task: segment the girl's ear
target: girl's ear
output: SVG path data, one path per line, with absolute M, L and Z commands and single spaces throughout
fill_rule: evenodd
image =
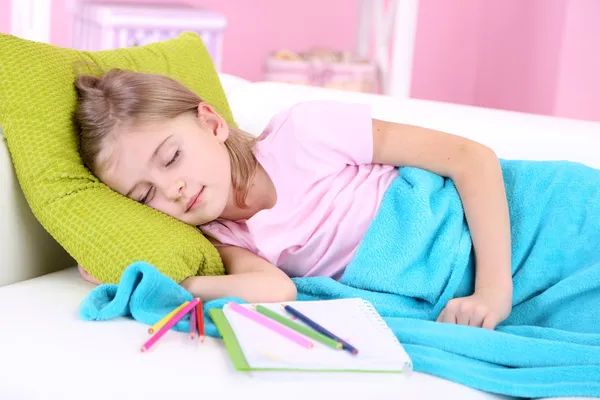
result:
M 197 117 L 202 125 L 209 129 L 211 133 L 215 136 L 220 143 L 224 143 L 227 139 L 229 134 L 229 128 L 227 122 L 215 111 L 211 105 L 205 102 L 203 102 L 198 105 L 197 112 Z

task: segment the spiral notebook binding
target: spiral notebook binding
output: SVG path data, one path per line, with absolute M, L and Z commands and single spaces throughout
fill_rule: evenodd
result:
M 383 319 L 379 313 L 372 304 L 368 300 L 362 300 L 366 313 L 379 329 L 380 333 L 385 334 L 384 340 L 392 342 L 396 344 L 400 345 L 400 342 Z M 413 370 L 412 362 L 405 362 L 403 368 L 403 373 L 411 374 Z
M 394 340 L 398 340 L 389 329 L 387 324 L 378 312 L 369 301 L 363 299 L 363 303 L 366 309 L 367 314 L 369 315 L 372 320 L 376 323 L 378 327 L 383 328 L 382 331 L 384 331 L 389 335 L 393 336 Z

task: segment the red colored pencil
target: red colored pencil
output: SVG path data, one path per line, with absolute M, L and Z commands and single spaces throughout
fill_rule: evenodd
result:
M 203 308 L 202 301 L 200 298 L 199 301 L 196 307 L 197 316 L 196 321 L 197 319 L 197 326 L 198 330 L 199 338 L 201 342 L 204 342 L 205 337 L 204 326 L 204 321 Z
M 190 317 L 190 322 L 189 333 L 191 340 L 195 339 L 196 335 L 196 330 L 197 326 L 196 319 L 196 310 L 197 306 L 191 310 Z

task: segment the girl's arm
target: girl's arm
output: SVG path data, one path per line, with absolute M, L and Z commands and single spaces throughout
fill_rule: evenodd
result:
M 223 297 L 237 297 L 248 302 L 280 302 L 296 300 L 296 288 L 292 281 L 283 271 L 247 250 L 237 247 L 216 245 L 225 266 L 228 275 L 220 276 L 197 276 L 188 278 L 181 282 L 182 286 L 194 296 L 199 297 L 206 301 Z M 83 279 L 95 285 L 99 285 L 102 283 L 94 278 L 78 264 L 78 269 Z
M 296 287 L 290 278 L 278 268 L 260 257 L 245 249 L 233 246 L 216 245 L 228 275 L 216 276 L 197 276 L 188 278 L 180 284 L 195 297 L 199 297 L 206 301 L 223 297 L 236 297 L 250 303 L 261 302 L 280 302 L 296 300 Z
M 485 327 L 492 329 L 510 314 L 512 302 L 511 248 L 510 224 L 508 206 L 500 163 L 494 152 L 486 146 L 462 137 L 425 128 L 381 121 L 373 119 L 374 153 L 373 163 L 401 166 L 411 166 L 427 170 L 452 179 L 460 195 L 473 242 L 476 260 L 476 273 L 475 292 L 472 296 L 451 300 L 439 316 L 438 321 Z

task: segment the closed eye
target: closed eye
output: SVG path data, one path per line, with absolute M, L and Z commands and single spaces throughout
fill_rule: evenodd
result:
M 178 149 L 174 154 L 172 158 L 168 163 L 167 161 L 166 167 L 168 167 L 174 163 L 175 162 L 176 162 L 180 155 L 180 151 Z
M 143 204 L 147 204 L 147 202 L 151 200 L 151 193 L 153 196 L 154 192 L 154 186 L 151 186 L 145 194 L 142 199 L 139 200 L 139 202 Z

